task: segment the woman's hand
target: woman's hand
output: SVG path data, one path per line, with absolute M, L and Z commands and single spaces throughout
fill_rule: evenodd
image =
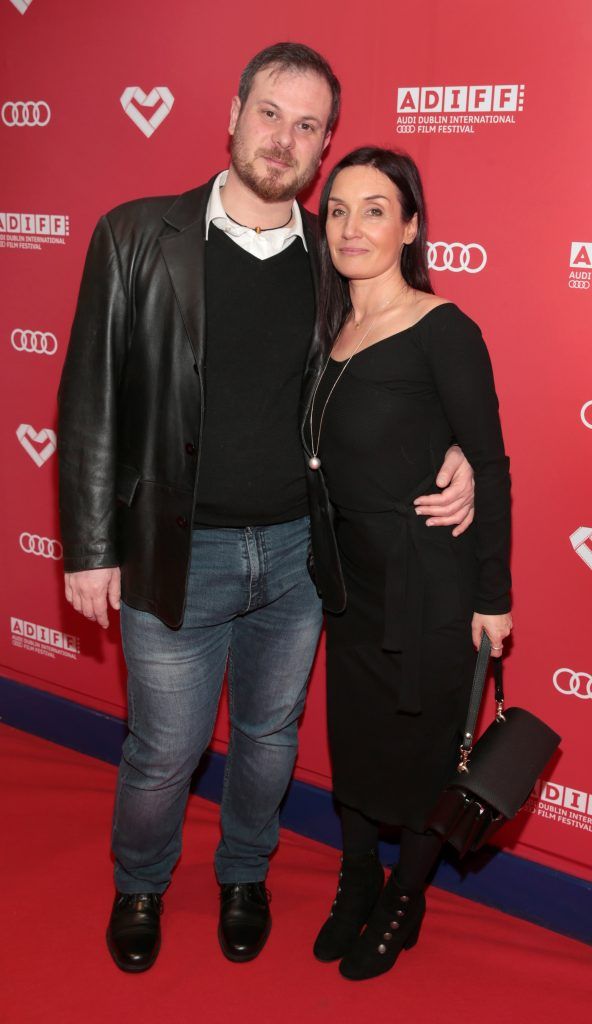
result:
M 474 613 L 472 621 L 472 637 L 476 650 L 480 646 L 483 630 L 488 635 L 492 646 L 491 653 L 492 657 L 501 657 L 503 653 L 503 641 L 510 633 L 513 627 L 511 613 L 506 613 L 498 615 L 486 615 L 478 613 Z

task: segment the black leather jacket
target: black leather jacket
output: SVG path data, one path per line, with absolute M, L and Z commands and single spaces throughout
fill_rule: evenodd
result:
M 123 599 L 132 606 L 153 613 L 172 628 L 182 624 L 191 545 L 191 528 L 199 467 L 201 429 L 204 415 L 205 311 L 204 290 L 205 214 L 213 180 L 180 196 L 142 199 L 121 205 L 99 220 L 88 250 L 74 323 L 59 390 L 58 446 L 60 479 L 60 510 L 65 572 L 121 565 Z M 304 228 L 316 287 L 318 264 L 315 218 L 302 209 Z M 318 342 L 313 338 L 303 379 L 303 406 L 321 359 Z

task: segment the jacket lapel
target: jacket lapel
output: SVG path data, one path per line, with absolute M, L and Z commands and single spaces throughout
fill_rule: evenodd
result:
M 324 362 L 324 358 L 318 325 L 318 321 L 316 321 L 303 379 L 303 385 L 301 395 L 301 414 L 308 409 L 315 383 Z M 309 255 L 315 298 L 315 306 L 318 310 L 320 269 L 319 250 L 318 225 L 317 218 L 301 207 L 304 231 Z
M 163 217 L 168 227 L 159 239 L 161 248 L 198 370 L 202 370 L 205 358 L 205 213 L 214 178 L 206 184 L 179 196 Z
M 317 221 L 317 217 L 311 214 L 299 204 L 301 213 L 304 232 L 311 268 L 315 298 L 315 306 L 318 302 L 319 294 L 319 277 L 320 273 L 319 258 L 319 245 Z

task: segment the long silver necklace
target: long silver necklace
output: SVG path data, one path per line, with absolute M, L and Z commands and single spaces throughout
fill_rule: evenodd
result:
M 313 470 L 318 470 L 321 466 L 321 461 L 318 455 L 322 428 L 325 412 L 329 401 L 339 381 L 345 372 L 349 364 L 374 326 L 375 319 L 374 317 L 368 328 L 343 366 L 338 375 L 325 400 L 321 413 L 318 430 L 316 448 L 314 444 L 313 429 L 313 420 L 314 408 L 317 392 L 325 373 L 330 360 L 326 362 L 316 384 L 311 404 L 310 420 L 311 450 L 312 454 L 308 461 L 309 467 Z M 341 329 L 335 343 L 336 345 L 341 333 Z
M 337 376 L 325 400 L 320 416 L 317 437 L 316 448 L 314 443 L 313 424 L 314 407 L 317 393 L 330 360 L 327 360 L 317 381 L 313 394 L 310 410 L 310 418 L 311 456 L 307 462 L 311 470 L 318 470 L 321 466 L 321 461 L 319 457 L 320 442 L 323 422 L 328 403 L 337 385 L 354 357 L 373 328 L 378 314 L 382 312 L 390 305 L 408 288 L 406 282 L 402 289 L 377 311 L 368 328 L 359 341 Z M 337 344 L 343 329 L 344 324 L 339 332 L 334 344 L 333 349 Z M 360 327 L 354 320 L 355 327 Z

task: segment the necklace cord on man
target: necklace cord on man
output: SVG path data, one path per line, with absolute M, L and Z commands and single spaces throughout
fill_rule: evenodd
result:
M 228 219 L 238 226 L 248 230 L 251 230 L 258 234 L 268 231 L 279 230 L 288 226 L 292 220 L 293 216 L 292 210 L 291 210 L 289 219 L 282 225 L 265 228 L 258 226 L 252 227 L 243 224 L 232 217 L 226 212 L 225 214 Z

